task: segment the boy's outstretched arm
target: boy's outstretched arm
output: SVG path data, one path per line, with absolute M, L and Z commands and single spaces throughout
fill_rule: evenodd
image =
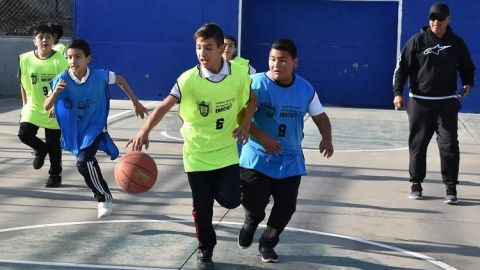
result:
M 53 92 L 48 96 L 44 102 L 44 107 L 46 111 L 48 111 L 53 107 L 58 94 L 62 91 L 63 91 L 66 86 L 66 81 L 62 79 L 55 85 L 55 88 Z
M 312 118 L 318 129 L 321 134 L 322 138 L 320 143 L 319 146 L 320 153 L 322 153 L 324 157 L 330 158 L 333 155 L 334 151 L 332 143 L 332 130 L 330 121 L 326 113 L 321 113 L 321 114 L 313 116 L 312 117 Z
M 122 90 L 126 93 L 129 98 L 133 103 L 135 113 L 137 117 L 140 116 L 143 120 L 144 116 L 144 115 L 148 115 L 148 109 L 143 106 L 139 101 L 135 95 L 133 91 L 127 82 L 122 76 L 118 75 L 116 75 L 116 81 Z
M 132 151 L 141 151 L 144 144 L 146 149 L 148 149 L 149 143 L 149 139 L 148 137 L 150 132 L 161 120 L 164 116 L 178 101 L 174 96 L 168 95 L 158 106 L 154 111 L 147 119 L 145 123 L 136 135 L 129 140 L 126 146 L 127 147 L 132 143 Z
M 244 145 L 248 140 L 251 123 L 257 107 L 256 96 L 253 91 L 250 90 L 250 93 L 249 100 L 245 109 L 242 110 L 237 118 L 237 119 L 242 120 L 238 122 L 239 126 L 239 127 L 234 130 L 233 133 L 233 137 L 240 141 Z

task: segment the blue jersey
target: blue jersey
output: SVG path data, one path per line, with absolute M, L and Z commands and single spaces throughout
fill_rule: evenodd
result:
M 54 90 L 56 85 L 62 78 L 67 84 L 63 91 L 58 94 L 54 105 L 56 117 L 62 132 L 62 148 L 73 153 L 77 158 L 80 151 L 90 146 L 99 135 L 103 132 L 105 135 L 99 145 L 99 149 L 110 155 L 112 160 L 118 157 L 119 151 L 106 131 L 107 120 L 110 104 L 110 94 L 108 88 L 108 70 L 90 70 L 90 75 L 84 84 L 78 84 L 73 81 L 66 70 L 59 74 L 51 81 L 51 86 Z
M 255 137 L 251 136 L 247 144 L 243 147 L 240 159 L 240 166 L 246 168 L 255 170 L 275 179 L 279 179 L 306 174 L 305 162 L 301 146 L 304 135 L 303 131 L 304 125 L 304 117 L 308 111 L 309 105 L 313 98 L 315 93 L 313 86 L 308 81 L 297 75 L 294 76 L 294 80 L 290 86 L 283 86 L 279 85 L 267 77 L 266 73 L 258 73 L 252 75 L 252 89 L 256 94 L 258 107 L 253 119 L 253 123 L 264 132 L 281 143 L 282 149 L 280 155 L 269 155 L 260 143 Z

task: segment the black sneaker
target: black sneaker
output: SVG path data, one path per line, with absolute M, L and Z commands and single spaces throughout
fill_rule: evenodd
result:
M 60 186 L 62 182 L 62 179 L 61 175 L 50 175 L 48 179 L 45 183 L 45 187 L 50 188 L 55 188 Z
M 413 199 L 418 200 L 422 199 L 422 192 L 423 190 L 420 182 L 413 182 L 412 186 L 411 187 L 411 191 L 409 195 L 409 198 Z
M 212 270 L 214 269 L 214 265 L 212 259 L 213 252 L 210 250 L 203 250 L 199 249 L 197 252 L 197 269 L 202 270 Z
M 244 224 L 241 229 L 239 233 L 238 240 L 238 244 L 241 249 L 245 249 L 249 247 L 252 243 L 256 228 L 256 226 L 247 224 Z
M 35 149 L 33 153 L 35 157 L 33 161 L 33 168 L 37 170 L 43 167 L 46 155 L 47 155 L 47 152 L 43 152 Z
M 445 203 L 448 204 L 454 205 L 458 203 L 457 193 L 456 186 L 455 184 L 448 184 L 446 187 L 446 192 Z
M 261 246 L 260 248 L 259 246 L 259 251 L 262 257 L 262 260 L 263 262 L 274 263 L 279 261 L 279 258 L 277 254 L 274 250 L 275 249 Z

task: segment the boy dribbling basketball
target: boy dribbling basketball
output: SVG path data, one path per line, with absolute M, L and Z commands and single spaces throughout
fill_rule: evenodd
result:
M 54 106 L 54 111 L 62 133 L 62 148 L 73 153 L 77 159 L 77 169 L 84 178 L 87 185 L 93 192 L 98 201 L 98 218 L 110 215 L 113 209 L 112 202 L 113 198 L 95 157 L 97 150 L 102 150 L 115 159 L 120 153 L 106 130 L 110 96 L 107 85 L 117 83 L 128 96 L 133 103 L 135 113 L 142 118 L 147 114 L 147 110 L 138 100 L 124 78 L 110 71 L 101 69 L 89 69 L 88 65 L 91 59 L 90 48 L 87 42 L 81 39 L 76 39 L 67 47 L 66 54 L 69 65 L 69 69 L 56 76 L 51 82 L 51 87 L 53 91 L 45 101 L 44 106 L 47 111 Z
M 250 89 L 250 80 L 247 67 L 225 61 L 222 57 L 224 50 L 224 34 L 218 25 L 210 23 L 199 28 L 194 35 L 198 65 L 184 72 L 177 80 L 170 93 L 154 111 L 137 135 L 129 140 L 127 146 L 132 143 L 132 149 L 140 151 L 145 144 L 148 148 L 150 131 L 158 124 L 163 117 L 175 104 L 179 103 L 179 114 L 183 121 L 180 131 L 184 140 L 183 153 L 183 164 L 191 188 L 193 200 L 193 214 L 198 240 L 197 269 L 213 269 L 212 253 L 216 243 L 216 235 L 212 224 L 213 206 L 215 200 L 224 207 L 230 209 L 236 208 L 240 203 L 240 184 L 238 160 L 237 139 L 243 142 L 248 138 L 249 128 L 256 104 L 255 98 Z M 241 113 L 246 105 L 245 116 L 242 123 L 237 128 L 237 118 Z

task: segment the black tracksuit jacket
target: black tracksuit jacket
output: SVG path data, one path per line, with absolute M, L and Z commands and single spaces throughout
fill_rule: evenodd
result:
M 393 89 L 395 96 L 402 95 L 405 82 L 409 77 L 410 90 L 412 94 L 429 97 L 440 97 L 453 95 L 457 95 L 457 70 L 459 74 L 463 85 L 474 85 L 474 79 L 475 67 L 467 47 L 463 39 L 453 33 L 449 25 L 446 34 L 440 39 L 426 26 L 418 33 L 409 39 L 404 47 L 398 60 L 393 79 Z

